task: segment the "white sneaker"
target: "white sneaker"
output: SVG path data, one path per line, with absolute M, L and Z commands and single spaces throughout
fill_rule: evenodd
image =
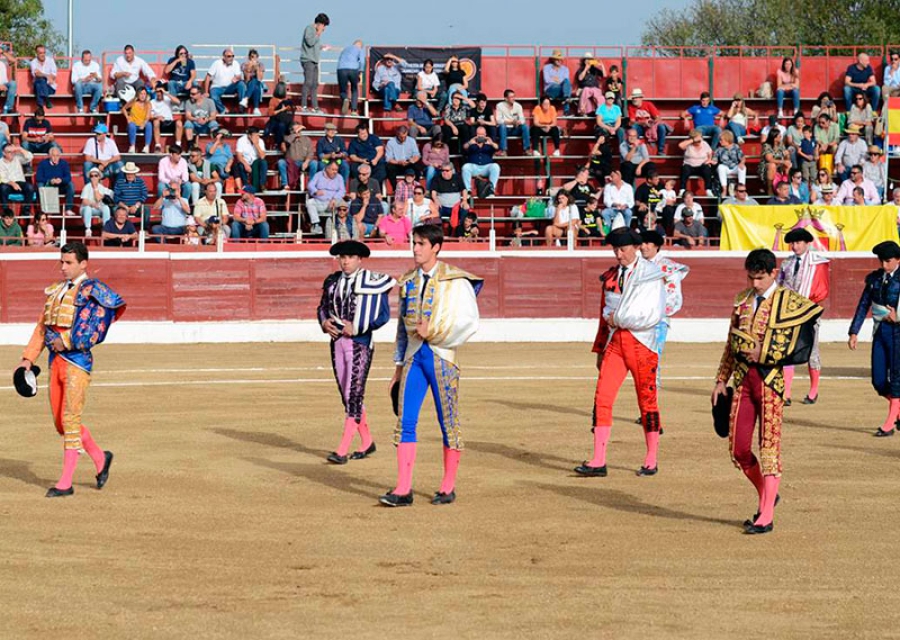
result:
M 129 145 L 128 153 L 132 154 L 136 153 L 136 149 L 135 145 L 131 145 L 130 147 Z
M 68 209 L 66 211 L 65 209 L 64 215 L 70 217 L 74 217 L 77 215 L 76 214 L 73 210 L 69 209 Z
M 737 141 L 738 145 L 742 145 L 746 142 L 745 141 L 744 137 L 738 137 Z
M 531 152 L 534 157 L 541 157 L 542 155 L 539 151 L 535 150 Z
M 783 119 L 785 117 L 783 111 L 784 110 L 779 109 L 778 112 L 777 116 L 779 119 Z
M 86 228 L 85 231 L 85 235 L 84 233 L 85 238 L 91 238 L 92 236 L 92 232 L 91 228 Z
M 142 153 L 145 154 L 149 154 L 150 152 L 150 147 L 149 145 L 145 145 L 142 150 Z
M 239 105 L 244 108 L 246 108 L 248 105 L 248 98 L 245 97 L 244 99 L 240 100 Z
M 260 110 L 258 108 L 254 108 L 253 112 L 252 113 L 253 116 L 260 116 L 262 115 Z
M 323 230 L 320 224 L 311 225 L 310 234 L 322 234 Z
M 554 151 L 552 155 L 554 157 L 560 157 L 560 152 L 558 149 Z

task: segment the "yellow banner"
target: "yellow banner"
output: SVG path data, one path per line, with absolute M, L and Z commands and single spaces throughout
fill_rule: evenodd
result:
M 804 228 L 812 234 L 818 248 L 824 251 L 869 251 L 881 241 L 898 239 L 898 208 L 892 205 L 868 206 L 831 206 L 809 205 L 774 206 L 748 206 L 720 205 L 719 210 L 723 221 L 721 243 L 721 250 L 749 251 L 758 248 L 766 248 L 776 251 L 789 249 L 784 240 L 785 235 L 793 229 Z

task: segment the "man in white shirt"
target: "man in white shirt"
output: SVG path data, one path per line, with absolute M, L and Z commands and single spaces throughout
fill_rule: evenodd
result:
M 38 45 L 35 49 L 36 57 L 30 61 L 30 68 L 33 80 L 33 86 L 36 97 L 37 106 L 41 106 L 48 110 L 52 108 L 52 101 L 49 100 L 49 96 L 54 94 L 57 88 L 56 78 L 57 76 L 57 68 L 52 56 L 47 56 L 46 48 L 42 45 Z
M 863 176 L 863 169 L 858 163 L 848 168 L 848 178 L 843 181 L 834 199 L 837 205 L 853 205 L 853 192 L 856 187 L 863 188 L 865 203 L 871 205 L 880 204 L 881 200 L 876 187 L 874 183 Z
M 92 59 L 91 51 L 84 50 L 79 61 L 74 62 L 70 75 L 76 104 L 76 112 L 81 112 L 84 106 L 83 101 L 85 95 L 91 96 L 91 100 L 88 112 L 97 113 L 103 90 L 100 67 L 98 63 Z
M 228 113 L 222 101 L 223 96 L 237 95 L 239 103 L 244 100 L 246 87 L 243 81 L 243 76 L 240 66 L 235 60 L 234 52 L 230 49 L 225 49 L 221 59 L 214 62 L 208 70 L 204 86 L 204 91 L 213 100 L 218 113 Z
M 126 85 L 132 86 L 136 91 L 141 87 L 151 83 L 156 78 L 156 74 L 148 64 L 141 58 L 135 55 L 134 47 L 128 43 L 123 50 L 123 55 L 117 58 L 110 73 L 110 77 L 115 83 L 116 94 L 123 90 Z M 143 75 L 144 81 L 140 80 Z
M 611 230 L 617 216 L 621 213 L 626 230 L 630 226 L 633 215 L 632 210 L 634 206 L 634 192 L 632 186 L 623 180 L 620 171 L 614 170 L 610 175 L 610 183 L 606 185 L 603 196 L 605 208 L 601 215 L 606 226 Z
M 17 84 L 15 80 L 15 76 L 16 58 L 9 49 L 5 48 L 0 49 L 0 94 L 6 93 L 5 102 L 2 109 L 2 113 L 10 113 L 14 112 L 15 99 L 17 94 Z M 4 58 L 9 65 L 9 71 L 5 62 Z
M 247 130 L 246 134 L 238 139 L 235 149 L 235 159 L 232 170 L 238 184 L 238 188 L 243 185 L 252 183 L 259 191 L 265 188 L 267 169 L 266 160 L 266 149 L 261 137 L 259 129 L 251 126 Z
M 170 134 L 174 133 L 176 145 L 181 146 L 183 130 L 183 124 L 180 119 L 176 120 L 173 113 L 172 105 L 180 105 L 180 101 L 176 96 L 169 94 L 166 82 L 158 81 L 155 88 L 154 97 L 151 101 L 151 120 L 153 124 L 155 149 L 158 154 L 162 150 L 161 137 L 162 133 Z
M 2 157 L 0 157 L 0 203 L 7 205 L 11 194 L 20 194 L 23 199 L 22 215 L 28 216 L 30 211 L 31 203 L 34 197 L 34 190 L 31 182 L 25 179 L 23 165 L 31 163 L 33 157 L 31 153 L 21 147 L 14 144 L 8 144 L 3 150 Z
M 94 136 L 86 141 L 83 151 L 84 160 L 83 175 L 89 175 L 91 169 L 95 166 L 102 171 L 102 176 L 110 178 L 111 185 L 114 185 L 123 166 L 118 148 L 115 143 L 108 135 L 107 125 L 99 124 L 93 130 Z
M 499 146 L 498 157 L 507 155 L 508 144 L 507 140 L 509 135 L 521 135 L 525 155 L 530 155 L 531 148 L 530 133 L 521 104 L 515 101 L 515 92 L 511 89 L 506 89 L 504 93 L 504 101 L 499 103 L 494 111 L 499 135 Z

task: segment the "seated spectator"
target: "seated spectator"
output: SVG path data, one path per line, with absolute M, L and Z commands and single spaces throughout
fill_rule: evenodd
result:
M 333 217 L 329 217 L 326 221 L 325 230 L 325 238 L 329 240 L 333 243 L 348 240 L 357 240 L 360 236 L 360 227 L 356 220 L 349 213 L 349 206 L 347 202 L 343 200 L 337 203 Z
M 787 133 L 787 129 L 779 123 L 777 117 L 773 115 L 769 115 L 767 120 L 767 124 L 763 128 L 760 133 L 760 140 L 766 140 L 770 132 L 777 129 L 782 134 L 782 141 L 786 144 L 785 140 Z
M 264 138 L 272 137 L 276 147 L 281 148 L 285 136 L 290 132 L 295 121 L 296 107 L 295 102 L 287 97 L 287 83 L 279 82 L 275 86 L 267 108 L 268 119 L 263 134 Z
M 784 99 L 786 94 L 790 93 L 792 100 L 793 114 L 799 113 L 800 107 L 800 71 L 796 66 L 793 59 L 789 57 L 784 57 L 780 67 L 776 73 L 776 100 L 778 111 L 778 119 L 786 117 L 783 110 Z
M 617 170 L 613 170 L 610 175 L 610 181 L 604 188 L 603 196 L 605 208 L 602 213 L 602 218 L 606 229 L 611 230 L 618 227 L 615 220 L 621 215 L 624 228 L 630 228 L 635 204 L 633 187 L 623 180 L 621 172 Z
M 333 163 L 337 165 L 339 172 L 345 183 L 349 180 L 350 170 L 347 149 L 343 140 L 337 136 L 337 126 L 330 122 L 325 124 L 325 136 L 319 139 L 316 146 L 316 154 L 318 161 L 318 167 L 321 168 Z
M 422 163 L 425 168 L 426 190 L 430 191 L 432 179 L 449 160 L 450 155 L 448 146 L 444 143 L 443 134 L 439 133 L 432 138 L 432 140 L 424 145 L 422 153 Z
M 387 143 L 385 151 L 387 178 L 393 189 L 397 183 L 397 177 L 405 174 L 408 168 L 416 168 L 420 161 L 421 157 L 415 140 L 408 135 L 408 129 L 404 124 L 397 128 L 395 137 L 391 138 Z
M 341 115 L 358 115 L 359 82 L 361 74 L 365 72 L 366 64 L 366 56 L 362 40 L 357 39 L 353 44 L 343 49 L 339 55 L 337 67 L 337 77 L 340 97 L 342 102 Z M 348 84 L 350 89 L 348 99 Z
M 389 246 L 409 244 L 409 237 L 413 226 L 410 219 L 405 214 L 405 208 L 404 204 L 396 200 L 392 203 L 390 215 L 381 217 L 377 223 L 378 236 L 385 240 Z
M 162 196 L 172 182 L 177 181 L 181 190 L 180 194 L 182 198 L 188 199 L 191 195 L 190 180 L 188 168 L 188 164 L 182 156 L 182 150 L 180 146 L 176 145 L 170 145 L 167 155 L 161 158 L 158 163 L 158 196 Z
M 848 125 L 856 125 L 860 130 L 864 132 L 865 140 L 868 145 L 872 145 L 874 141 L 874 129 L 875 115 L 871 106 L 868 102 L 865 94 L 859 93 L 854 96 L 854 103 L 849 112 L 847 120 Z
M 708 232 L 704 225 L 694 220 L 694 212 L 687 209 L 684 213 L 683 219 L 675 223 L 674 231 L 673 235 L 675 244 L 691 249 L 695 247 L 704 246 L 708 245 Z
M 736 176 L 738 184 L 745 185 L 747 172 L 745 157 L 740 147 L 735 143 L 733 133 L 727 129 L 720 137 L 720 146 L 715 150 L 714 158 L 720 186 L 720 193 L 728 192 L 729 185 L 728 181 L 730 176 Z
M 606 178 L 610 173 L 612 169 L 612 154 L 609 143 L 607 144 L 608 137 L 604 135 L 600 135 L 595 141 L 589 153 L 589 162 L 588 167 L 590 175 L 601 185 L 605 183 Z
M 647 171 L 655 171 L 656 167 L 651 161 L 651 156 L 646 144 L 639 137 L 637 129 L 631 128 L 627 132 L 625 141 L 620 144 L 619 148 L 621 159 L 620 168 L 623 179 L 633 186 L 637 176 L 645 177 Z
M 855 125 L 849 125 L 845 130 L 847 138 L 841 141 L 834 156 L 835 169 L 839 180 L 842 181 L 846 180 L 850 174 L 850 167 L 856 165 L 861 165 L 867 156 L 868 148 L 865 142 L 860 136 L 861 130 Z
M 36 107 L 33 117 L 26 119 L 22 129 L 21 146 L 32 153 L 48 153 L 53 147 L 60 148 L 55 141 L 55 137 L 51 123 L 45 117 L 45 112 L 43 107 Z
M 357 127 L 357 137 L 350 141 L 348 152 L 350 163 L 350 175 L 355 177 L 363 164 L 367 165 L 372 169 L 372 176 L 380 182 L 384 181 L 387 175 L 385 157 L 385 145 L 378 136 L 369 133 L 367 124 L 361 122 Z
M 36 97 L 37 106 L 52 109 L 53 105 L 49 97 L 57 91 L 57 84 L 56 80 L 58 72 L 53 56 L 47 56 L 45 45 L 37 45 L 35 49 L 35 57 L 31 60 L 29 65 L 33 83 L 33 90 Z
M 256 238 L 266 240 L 269 236 L 269 225 L 267 221 L 267 212 L 264 202 L 259 198 L 255 196 L 256 190 L 250 185 L 246 185 L 242 188 L 240 198 L 235 206 L 230 237 L 236 239 Z M 321 233 L 321 227 L 318 232 Z
M 687 139 L 679 143 L 679 148 L 685 153 L 680 176 L 680 190 L 686 190 L 688 179 L 693 176 L 698 176 L 702 178 L 707 195 L 711 195 L 712 177 L 713 149 L 704 140 L 701 131 L 694 129 L 690 131 Z M 720 135 L 716 134 L 716 144 Z
M 604 96 L 606 101 L 596 110 L 596 124 L 594 132 L 595 136 L 603 136 L 610 140 L 615 136 L 618 140 L 620 145 L 625 139 L 625 134 L 624 130 L 621 126 L 622 122 L 622 110 L 616 102 L 616 94 L 611 91 L 607 91 Z
M 80 199 L 81 203 L 80 212 L 83 219 L 86 237 L 92 237 L 92 218 L 100 218 L 104 226 L 111 218 L 110 204 L 114 202 L 114 192 L 101 183 L 102 175 L 101 171 L 96 167 L 90 170 L 88 182 L 82 191 Z M 128 210 L 124 209 L 127 218 Z
M 548 63 L 542 68 L 543 92 L 550 100 L 562 101 L 565 116 L 569 114 L 569 102 L 572 92 L 569 69 L 565 64 L 564 58 L 561 50 L 557 49 L 552 52 Z
M 380 62 L 376 64 L 376 68 L 371 88 L 383 99 L 385 112 L 392 110 L 402 111 L 402 107 L 396 103 L 400 97 L 402 78 L 398 65 L 404 61 L 394 54 L 386 53 Z
M 31 182 L 26 180 L 23 167 L 30 164 L 33 158 L 32 153 L 13 143 L 9 143 L 3 150 L 2 158 L 0 158 L 0 204 L 6 205 L 10 202 L 10 198 L 14 193 L 22 198 L 23 205 L 21 215 L 26 216 L 30 214 L 31 204 L 34 199 L 34 190 Z
M 556 108 L 553 106 L 549 97 L 545 95 L 541 98 L 539 103 L 532 112 L 533 124 L 531 128 L 530 135 L 535 147 L 534 154 L 539 157 L 542 155 L 538 149 L 543 139 L 549 137 L 552 141 L 554 146 L 553 157 L 560 157 L 560 147 L 561 139 L 560 130 L 558 124 L 558 117 Z
M 207 185 L 212 185 L 217 197 L 221 197 L 223 178 L 209 160 L 204 158 L 202 150 L 195 146 L 189 149 L 189 156 L 186 164 L 189 181 L 188 185 L 190 192 L 191 201 L 195 206 L 201 198 L 201 193 L 205 193 Z M 170 147 L 170 152 L 174 150 Z
M 868 159 L 862 163 L 864 178 L 870 180 L 876 187 L 879 197 L 879 202 L 884 199 L 885 189 L 886 166 L 884 162 L 884 154 L 881 148 L 875 145 L 871 145 L 868 150 Z
M 183 131 L 182 119 L 175 119 L 173 109 L 180 108 L 180 99 L 167 91 L 165 82 L 157 82 L 154 93 L 154 98 L 151 102 L 151 112 L 150 117 L 153 127 L 154 149 L 156 153 L 162 152 L 161 134 L 174 134 L 176 145 L 181 146 Z
M 820 94 L 811 110 L 811 120 L 818 121 L 818 116 L 823 112 L 828 114 L 830 121 L 836 123 L 838 119 L 838 114 L 835 102 L 828 92 L 826 91 Z
M 214 104 L 216 112 L 220 114 L 229 113 L 221 99 L 226 96 L 237 96 L 240 105 L 244 106 L 246 87 L 243 81 L 243 73 L 240 66 L 235 60 L 233 51 L 229 49 L 224 49 L 221 59 L 216 60 L 210 67 L 205 78 L 203 92 L 209 96 Z
M 129 44 L 124 47 L 123 54 L 117 58 L 110 72 L 110 78 L 114 83 L 114 89 L 117 95 L 127 86 L 131 86 L 136 92 L 141 88 L 153 83 L 156 77 L 155 71 L 141 58 L 135 55 L 134 47 Z
M 98 63 L 92 59 L 92 53 L 88 50 L 84 50 L 80 59 L 73 64 L 70 76 L 76 103 L 76 111 L 80 113 L 84 107 L 84 97 L 89 96 L 91 100 L 87 113 L 97 113 L 103 91 L 101 70 Z
M 259 107 L 262 101 L 262 96 L 265 89 L 264 81 L 265 71 L 265 67 L 256 49 L 250 49 L 248 53 L 248 59 L 241 65 L 242 81 L 244 88 L 244 95 L 238 104 L 247 112 L 254 116 L 262 116 Z
M 547 246 L 553 246 L 570 232 L 577 238 L 581 220 L 578 208 L 574 202 L 570 193 L 561 188 L 556 195 L 554 216 L 550 223 L 545 228 L 545 240 Z
M 849 66 L 846 72 L 844 80 L 844 96 L 846 111 L 850 110 L 854 103 L 854 96 L 863 92 L 868 98 L 868 103 L 871 104 L 873 110 L 877 110 L 880 102 L 881 92 L 876 80 L 874 71 L 870 63 L 869 55 L 861 51 L 857 56 L 857 62 Z
M 212 166 L 221 176 L 226 177 L 232 175 L 232 171 L 234 159 L 234 155 L 230 145 L 227 140 L 231 133 L 225 129 L 218 129 L 212 141 L 208 143 L 205 149 L 205 156 L 210 162 Z
M 425 197 L 425 188 L 418 184 L 416 184 L 413 191 L 413 195 L 411 199 L 407 200 L 405 212 L 413 227 L 426 223 L 440 224 L 441 220 L 436 203 Z
M 751 121 L 758 123 L 758 113 L 746 106 L 746 102 L 741 94 L 736 93 L 726 115 L 727 123 L 725 128 L 733 133 L 736 142 L 739 146 L 744 143 L 744 139 L 747 135 L 749 124 Z
M 168 183 L 162 190 L 161 196 L 154 204 L 152 209 L 161 210 L 161 224 L 152 226 L 152 234 L 159 236 L 184 236 L 188 226 L 194 224 L 189 203 L 185 198 L 180 196 L 183 191 L 182 184 L 176 179 Z M 158 242 L 162 242 L 163 238 L 158 238 Z
M 266 149 L 258 128 L 251 126 L 246 129 L 246 133 L 237 140 L 235 151 L 235 161 L 232 167 L 232 171 L 238 189 L 249 182 L 254 188 L 254 193 L 264 190 L 267 179 Z
M 813 134 L 814 140 L 816 141 L 817 151 L 820 157 L 820 166 L 822 166 L 822 156 L 832 156 L 836 153 L 840 137 L 840 129 L 837 123 L 832 121 L 830 116 L 826 112 L 818 114 L 817 122 Z
M 790 156 L 783 143 L 783 137 L 780 129 L 772 129 L 762 147 L 759 165 L 759 176 L 768 194 L 772 194 L 777 183 L 787 179 L 788 173 L 791 167 Z
M 651 101 L 645 99 L 641 89 L 637 88 L 631 92 L 631 100 L 628 109 L 628 114 L 631 127 L 637 131 L 639 137 L 643 137 L 649 143 L 655 143 L 657 154 L 664 154 L 666 136 L 672 131 L 669 126 L 661 121 L 661 116 L 659 111 Z
M 371 191 L 367 190 L 361 190 L 357 192 L 357 196 L 350 204 L 350 214 L 354 219 L 358 227 L 360 237 L 371 237 L 377 234 L 376 230 L 377 224 L 381 217 L 388 214 L 386 204 L 384 206 L 374 198 Z
M 690 214 L 698 224 L 703 225 L 704 221 L 704 215 L 702 207 L 696 202 L 694 193 L 687 189 L 682 196 L 682 203 L 678 204 L 675 210 L 673 219 L 675 223 L 682 221 Z
M 664 187 L 660 177 L 656 170 L 646 171 L 645 181 L 635 190 L 635 212 L 637 216 L 639 226 L 644 229 L 656 229 L 657 208 L 663 198 Z
M 727 198 L 722 203 L 728 205 L 749 206 L 757 206 L 760 204 L 754 198 L 748 195 L 748 190 L 746 185 L 737 185 L 734 196 Z
M 142 151 L 145 154 L 150 153 L 150 146 L 153 133 L 153 124 L 151 120 L 151 105 L 146 87 L 141 86 L 137 91 L 135 97 L 124 105 L 124 111 L 126 116 L 129 145 L 128 153 L 132 154 L 136 153 L 136 144 L 137 134 L 139 130 L 143 132 L 144 144 Z
M 442 220 L 447 221 L 453 219 L 454 210 L 457 212 L 457 221 L 467 209 L 469 185 L 464 183 L 459 174 L 455 172 L 453 165 L 448 161 L 442 166 L 439 174 L 434 177 L 431 184 L 431 198 L 438 206 L 438 212 Z
M 308 196 L 306 202 L 306 206 L 312 227 L 310 233 L 315 234 L 323 233 L 320 223 L 320 218 L 330 216 L 337 204 L 343 200 L 346 193 L 346 188 L 344 180 L 338 173 L 338 165 L 333 162 L 324 166 L 310 181 L 308 185 Z
M 115 184 L 113 198 L 116 206 L 125 206 L 130 216 L 140 216 L 143 223 L 142 230 L 150 227 L 150 210 L 143 205 L 148 199 L 148 191 L 144 180 L 138 175 L 139 169 L 133 162 L 127 162 L 122 170 Z
M 69 165 L 61 156 L 61 151 L 58 145 L 50 148 L 49 157 L 44 159 L 38 164 L 36 174 L 36 181 L 38 188 L 47 187 L 55 187 L 65 198 L 66 215 L 74 215 L 74 186 Z
M 187 143 L 192 143 L 195 136 L 206 135 L 214 135 L 219 128 L 219 124 L 216 120 L 218 114 L 214 102 L 204 94 L 197 85 L 189 89 L 189 99 L 185 106 L 185 115 L 184 132 Z
M 602 238 L 603 236 L 601 225 L 602 218 L 599 210 L 597 197 L 591 196 L 581 210 L 581 222 L 579 226 L 578 233 L 579 237 L 594 238 Z
M 590 177 L 588 166 L 581 166 L 576 169 L 576 174 L 574 179 L 563 184 L 562 188 L 570 194 L 574 203 L 582 210 L 590 198 L 598 196 L 600 193 L 595 191 L 588 182 Z
M 477 214 L 470 212 L 463 217 L 463 223 L 453 231 L 453 236 L 459 238 L 463 241 L 473 240 L 479 237 L 480 231 L 477 222 Z
M 606 80 L 606 84 L 605 91 L 614 93 L 614 101 L 620 108 L 624 108 L 624 97 L 623 93 L 624 89 L 624 84 L 618 65 L 611 65 L 609 69 L 609 75 Z
M 861 164 L 856 164 L 850 167 L 848 179 L 843 181 L 835 197 L 835 203 L 839 205 L 843 204 L 848 205 L 853 204 L 853 189 L 859 187 L 863 189 L 866 204 L 878 204 L 881 202 L 876 186 L 872 181 L 865 178 L 863 174 L 863 170 Z
M 493 111 L 488 105 L 488 101 L 487 97 L 484 93 L 480 93 L 475 96 L 475 106 L 469 109 L 469 116 L 468 123 L 469 127 L 484 126 L 488 134 L 493 140 L 498 141 L 497 126 L 497 122 Z
M 15 72 L 17 61 L 10 48 L 4 47 L 0 49 L 0 96 L 5 94 L 5 98 L 0 114 L 5 114 L 15 112 L 15 100 L 17 93 L 17 83 L 15 79 Z
M 775 189 L 775 194 L 765 203 L 768 205 L 775 205 L 779 206 L 786 205 L 798 205 L 802 204 L 801 200 L 791 193 L 791 186 L 789 181 L 783 181 L 778 183 Z
M 885 66 L 884 75 L 884 81 L 882 91 L 883 97 L 897 97 L 900 93 L 900 51 L 895 50 L 890 52 L 889 56 L 889 64 Z
M 469 102 L 468 83 L 467 73 L 461 66 L 459 58 L 454 54 L 446 61 L 444 72 L 444 77 L 447 88 L 446 96 L 451 98 L 454 93 L 459 92 L 463 97 L 464 101 Z M 442 111 L 445 104 L 439 104 L 438 109 Z
M 722 112 L 719 108 L 712 104 L 709 92 L 702 92 L 700 96 L 700 102 L 690 107 L 681 114 L 685 128 L 700 132 L 701 136 L 711 136 L 710 147 L 714 150 L 717 146 L 722 130 L 721 126 Z M 742 107 L 736 107 L 736 111 Z M 739 133 L 738 138 L 743 137 Z
M 227 204 L 222 198 L 216 183 L 205 183 L 204 188 L 204 196 L 195 203 L 194 207 L 193 216 L 200 232 L 208 237 L 213 235 L 213 231 L 220 230 L 228 238 L 231 233 L 230 216 Z M 219 229 L 213 229 L 214 225 Z
M 416 171 L 412 168 L 407 168 L 402 180 L 398 181 L 395 187 L 393 195 L 394 201 L 399 201 L 405 205 L 407 201 L 413 197 L 414 191 L 418 185 Z
M 425 93 L 429 102 L 434 102 L 436 103 L 440 101 L 441 87 L 441 82 L 439 76 L 434 70 L 434 62 L 430 59 L 426 59 L 423 63 L 422 70 L 417 73 L 416 91 Z
M 108 136 L 107 126 L 103 124 L 97 124 L 93 130 L 94 136 L 86 141 L 83 151 L 84 162 L 83 169 L 83 174 L 88 175 L 91 169 L 95 167 L 99 168 L 103 175 L 110 179 L 110 184 L 115 185 L 118 180 L 119 174 L 123 166 L 118 149 L 113 139 Z
M 829 186 L 833 187 L 831 191 L 833 195 L 837 193 L 838 186 L 833 183 L 831 172 L 825 169 L 818 169 L 815 180 L 810 184 L 811 198 L 815 204 L 816 202 L 821 199 L 824 187 Z
M 445 106 L 441 115 L 444 123 L 441 129 L 445 141 L 449 144 L 452 139 L 456 139 L 458 152 L 462 155 L 462 146 L 471 136 L 471 130 L 468 125 L 469 117 L 469 106 L 466 100 L 460 92 L 456 92 L 451 95 L 450 103 Z
M 803 204 L 810 204 L 810 191 L 808 186 L 804 181 L 803 174 L 800 169 L 791 169 L 790 173 L 789 192 L 791 196 L 795 197 Z
M 304 126 L 298 122 L 292 124 L 291 133 L 286 137 L 281 145 L 286 156 L 276 162 L 280 178 L 280 186 L 282 190 L 299 188 L 301 173 L 307 173 L 312 177 L 318 170 L 318 163 L 315 159 L 315 151 L 311 140 L 303 134 Z
M 466 161 L 462 168 L 462 178 L 464 186 L 468 189 L 471 184 L 471 180 L 473 176 L 481 178 L 487 177 L 491 183 L 492 193 L 496 193 L 498 181 L 500 176 L 500 166 L 493 159 L 493 155 L 498 149 L 498 145 L 488 137 L 484 127 L 477 127 L 475 136 L 463 145 Z
M 0 247 L 7 246 L 24 246 L 24 234 L 22 228 L 17 222 L 13 211 L 8 207 L 3 207 L 0 217 Z
M 55 245 L 54 227 L 49 221 L 47 214 L 41 211 L 35 211 L 32 223 L 27 226 L 26 233 L 27 245 L 33 247 L 39 247 Z
M 803 141 L 803 129 L 806 125 L 805 117 L 802 112 L 797 112 L 792 119 L 792 124 L 787 127 L 785 138 L 785 144 L 789 151 L 793 167 L 799 167 L 800 163 L 798 157 L 799 148 Z
M 505 89 L 504 94 L 504 100 L 498 104 L 495 110 L 495 114 L 498 130 L 499 156 L 506 156 L 508 149 L 508 135 L 521 135 L 525 155 L 531 155 L 530 133 L 525 118 L 522 106 L 515 99 L 515 92 L 511 89 Z
M 420 137 L 430 137 L 440 133 L 441 127 L 434 122 L 434 118 L 439 116 L 438 111 L 429 103 L 426 92 L 417 92 L 415 102 L 409 106 L 407 113 L 407 120 L 410 131 L 410 135 L 415 138 Z
M 10 137 L 10 131 L 8 125 L 0 119 L 0 152 L 1 154 L 4 147 L 9 143 Z
M 824 184 L 819 190 L 819 196 L 813 203 L 817 205 L 838 206 L 840 203 L 835 200 L 837 189 L 835 185 L 831 184 Z
M 383 207 L 385 216 L 388 212 L 387 203 L 383 202 L 382 190 L 382 186 L 380 182 L 372 176 L 372 168 L 368 165 L 360 165 L 357 177 L 351 180 L 347 191 L 347 195 L 351 201 L 357 199 L 362 191 L 368 191 L 370 192 L 373 203 L 381 203 Z
M 579 87 L 578 91 L 579 101 L 578 113 L 583 116 L 595 114 L 597 109 L 604 101 L 603 90 L 602 88 L 606 74 L 606 70 L 603 62 L 596 59 L 591 52 L 585 52 L 579 69 L 576 75 L 576 80 Z
M 187 94 L 197 81 L 196 74 L 196 65 L 185 46 L 180 44 L 176 48 L 173 56 L 169 58 L 163 72 L 168 77 L 168 82 L 162 85 L 167 88 L 167 93 L 176 98 Z M 157 81 L 157 89 L 161 83 Z
M 132 222 L 128 218 L 128 211 L 126 207 L 118 205 L 112 218 L 105 221 L 102 228 L 101 237 L 104 246 L 110 247 L 136 246 L 138 238 L 138 233 Z

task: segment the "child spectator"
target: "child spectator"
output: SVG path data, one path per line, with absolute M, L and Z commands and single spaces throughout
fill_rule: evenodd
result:
M 803 137 L 797 152 L 799 162 L 803 178 L 807 183 L 812 183 L 816 178 L 818 154 L 818 149 L 813 137 L 813 131 L 811 126 L 808 125 L 803 127 L 802 133 Z

